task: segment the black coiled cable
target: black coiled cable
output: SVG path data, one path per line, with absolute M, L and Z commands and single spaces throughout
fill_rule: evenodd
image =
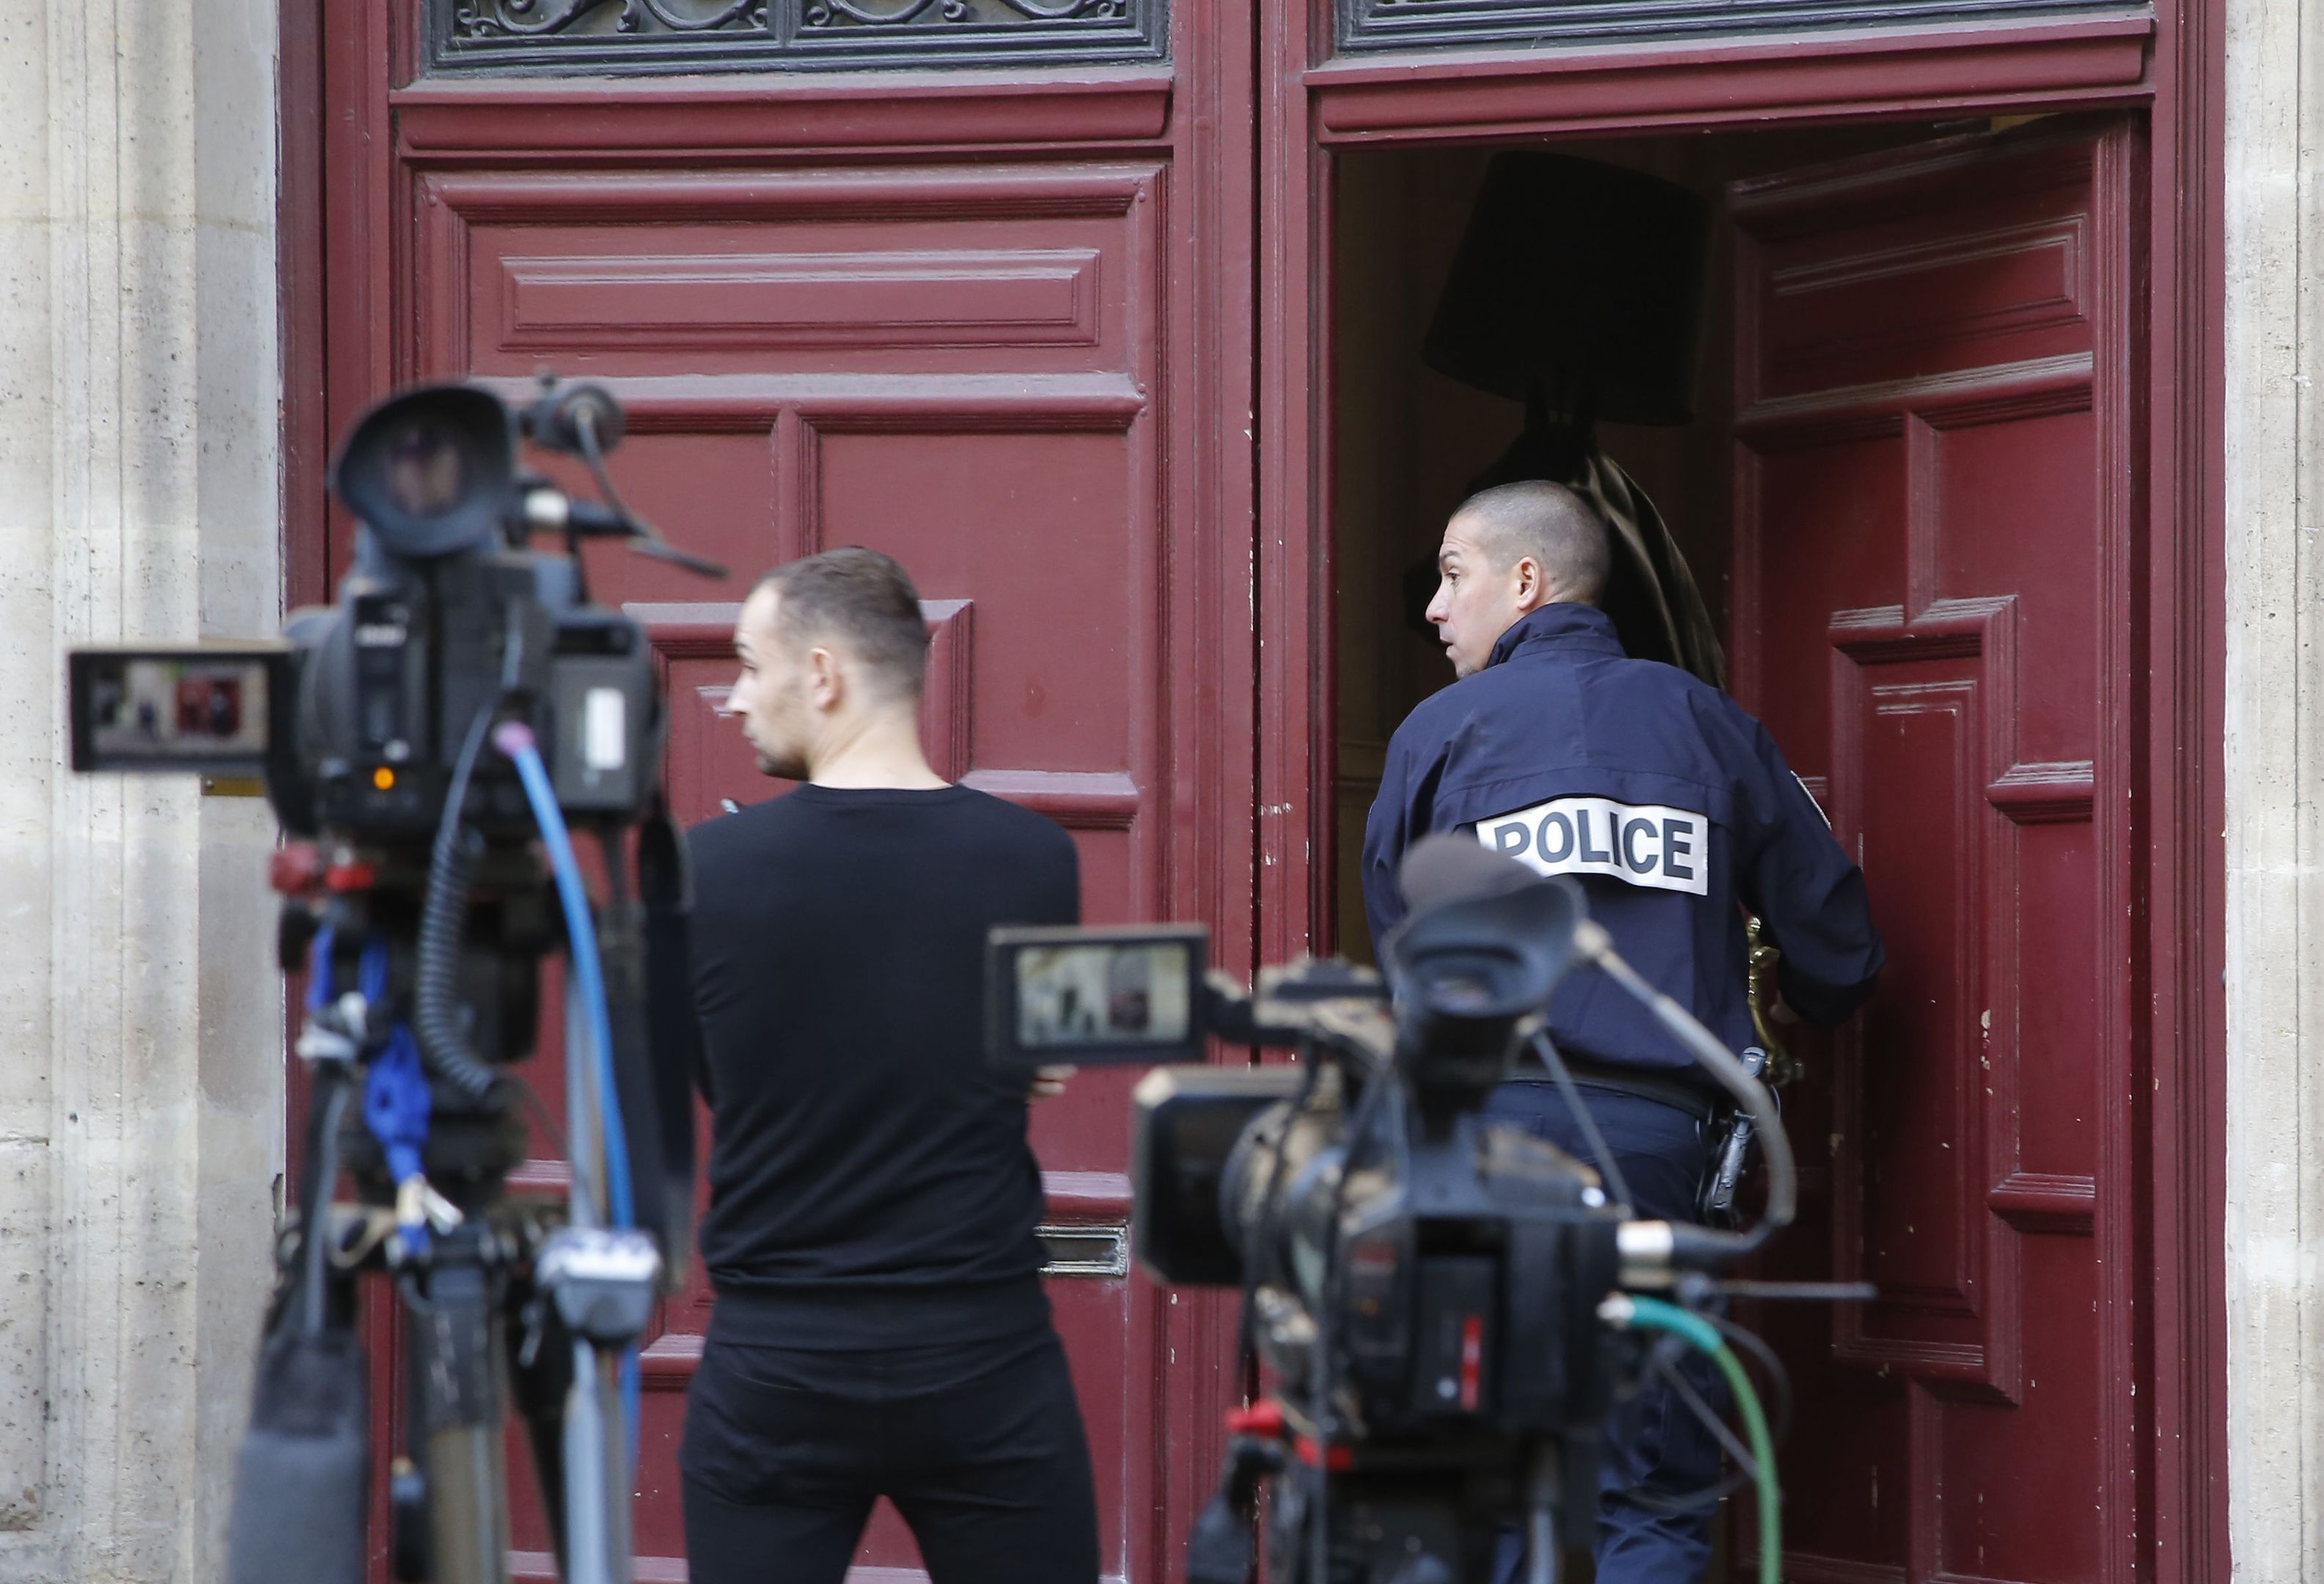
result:
M 497 708 L 490 699 L 477 709 L 456 761 L 432 847 L 417 946 L 418 969 L 413 1023 L 426 1068 L 473 1099 L 483 1102 L 493 1095 L 499 1075 L 471 1049 L 461 1018 L 456 989 L 464 949 L 470 886 L 484 848 L 480 835 L 465 825 L 463 818 L 468 785 Z

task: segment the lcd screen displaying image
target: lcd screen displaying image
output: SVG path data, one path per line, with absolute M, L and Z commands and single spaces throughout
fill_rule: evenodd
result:
M 1016 954 L 1017 1041 L 1025 1050 L 1113 1045 L 1146 1046 L 1180 1043 L 1192 1036 L 1190 994 L 1195 970 L 1191 946 L 1184 941 L 1120 943 L 1084 941 L 1061 945 L 1023 947 Z
M 263 758 L 268 749 L 271 726 L 270 673 L 265 661 L 245 656 L 102 656 L 91 662 L 86 677 L 88 746 L 99 761 L 250 762 Z

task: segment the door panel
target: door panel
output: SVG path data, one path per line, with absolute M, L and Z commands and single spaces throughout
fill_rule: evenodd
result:
M 1009 70 L 808 82 L 769 71 L 687 82 L 398 82 L 396 61 L 416 58 L 417 0 L 347 0 L 365 29 L 337 35 L 325 121 L 351 130 L 331 156 L 328 337 L 334 431 L 394 383 L 479 377 L 519 396 L 542 367 L 610 386 L 631 419 L 613 468 L 630 502 L 676 541 L 734 568 L 723 586 L 597 544 L 585 556 L 592 593 L 647 624 L 669 694 L 669 791 L 685 823 L 779 792 L 719 711 L 732 678 L 733 612 L 759 571 L 825 546 L 865 542 L 899 555 L 921 587 L 933 641 L 922 733 L 939 772 L 1045 812 L 1074 833 L 1092 921 L 1199 918 L 1213 925 L 1223 966 L 1247 965 L 1252 928 L 1250 351 L 1248 144 L 1248 30 L 1210 25 L 1211 0 L 1185 0 L 1175 66 L 1055 73 L 1030 54 Z M 1127 1076 L 1087 1073 L 1035 1114 L 1034 1142 L 1045 1172 L 1051 1295 L 1091 1432 L 1108 1577 L 1161 1580 L 1208 1480 L 1231 1361 L 1231 1317 L 1203 1297 L 1166 1292 L 1128 1273 Z M 698 1269 L 647 1348 L 637 1527 L 641 1579 L 685 1577 L 673 1454 L 709 1308 Z M 865 1579 L 918 1578 L 911 1539 L 883 1506 L 856 1560 Z M 519 1576 L 549 1577 L 549 1545 L 517 1457 Z M 529 1080 L 561 1109 L 555 983 Z M 561 1190 L 565 1167 L 540 1138 L 517 1186 Z
M 438 265 L 447 345 L 464 347 L 472 372 L 530 376 L 543 357 L 590 373 L 742 376 L 1121 372 L 1139 360 L 1128 342 L 1153 324 L 1152 236 L 1154 167 L 982 163 L 977 165 L 662 173 L 429 173 L 420 181 L 424 245 Z
M 1804 1036 L 1810 1075 L 1788 1102 L 1808 1179 L 1802 1227 L 1778 1248 L 1782 1274 L 1874 1282 L 1880 1297 L 1830 1313 L 1785 1305 L 1760 1316 L 1796 1374 L 1802 1428 L 1784 1454 L 1789 1579 L 2107 1579 L 2129 1576 L 2135 1534 L 2129 918 L 2124 872 L 2135 679 L 2128 609 L 2131 141 L 2124 131 L 2084 131 L 1960 140 L 1738 185 L 1737 691 L 1767 723 L 1864 866 L 1891 963 L 1868 1012 L 1829 1042 Z
M 516 377 L 542 364 L 603 381 L 625 401 L 638 439 L 617 457 L 627 490 L 677 540 L 734 567 L 729 590 L 618 552 L 590 557 L 596 596 L 627 600 L 661 648 L 674 711 L 668 779 L 689 818 L 774 792 L 717 709 L 730 680 L 733 603 L 760 570 L 828 545 L 868 543 L 902 560 L 931 603 L 930 751 L 948 771 L 1044 810 L 1075 832 L 1092 919 L 1157 917 L 1156 801 L 1167 791 L 1155 773 L 1162 537 L 1150 411 L 1159 288 L 1151 229 L 1161 172 L 1156 166 L 727 173 L 672 181 L 444 174 L 420 181 L 419 245 L 439 267 L 418 329 L 436 374 Z M 1142 1338 L 1125 1271 L 1056 1277 L 1056 1304 L 1097 1451 L 1105 1556 L 1125 1555 L 1121 1518 L 1144 1468 L 1124 1430 L 1155 1418 L 1153 1371 L 1131 1367 Z M 1040 1109 L 1035 1139 L 1047 1172 L 1065 1174 L 1048 1218 L 1057 1226 L 1119 1226 L 1127 1195 L 1126 1080 L 1095 1073 Z M 669 1466 L 710 1301 L 699 1271 L 649 1345 L 640 1550 L 675 1567 L 683 1551 Z M 865 1567 L 916 1568 L 910 1537 L 884 1509 L 858 1557 Z

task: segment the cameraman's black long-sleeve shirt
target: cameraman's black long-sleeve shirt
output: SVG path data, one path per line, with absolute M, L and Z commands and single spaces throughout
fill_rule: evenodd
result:
M 696 897 L 691 942 L 714 1133 L 702 1250 L 715 1292 L 714 1335 L 793 1348 L 845 1349 L 999 1338 L 1047 1323 L 1036 1227 L 1044 1202 L 1038 1171 L 1028 1144 L 1025 1081 L 989 1071 L 982 1054 L 982 976 L 987 931 L 997 923 L 1070 924 L 1079 920 L 1077 861 L 1070 837 L 1047 819 L 973 790 L 839 790 L 808 785 L 690 832 Z

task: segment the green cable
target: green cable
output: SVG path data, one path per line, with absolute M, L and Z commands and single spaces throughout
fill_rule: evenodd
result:
M 1684 1309 L 1651 1297 L 1616 1292 L 1600 1306 L 1600 1317 L 1609 1322 L 1674 1334 L 1711 1357 L 1725 1375 L 1735 1396 L 1757 1471 L 1758 1530 L 1761 1584 L 1781 1584 L 1780 1496 L 1772 1440 L 1758 1396 L 1744 1368 L 1713 1325 Z

